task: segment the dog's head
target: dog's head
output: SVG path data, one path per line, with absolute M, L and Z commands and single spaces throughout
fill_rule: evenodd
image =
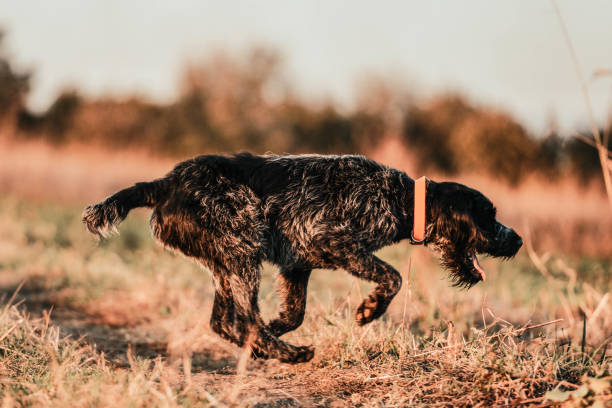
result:
M 496 210 L 491 201 L 478 191 L 457 183 L 445 182 L 441 183 L 431 183 L 431 191 L 428 195 L 428 203 L 430 220 L 426 242 L 433 247 L 441 252 L 443 265 L 449 270 L 455 285 L 469 288 L 485 278 L 484 270 L 478 261 L 477 254 L 487 254 L 494 257 L 510 258 L 516 254 L 522 245 L 522 239 L 514 230 L 500 223 L 496 218 Z

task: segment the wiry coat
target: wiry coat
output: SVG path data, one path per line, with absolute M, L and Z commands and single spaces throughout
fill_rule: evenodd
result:
M 245 153 L 231 156 L 204 155 L 180 163 L 164 178 L 125 189 L 85 210 L 84 221 L 91 232 L 103 234 L 126 216 L 130 209 L 141 206 L 154 207 L 150 225 L 154 236 L 164 245 L 195 259 L 213 272 L 215 291 L 211 327 L 223 337 L 239 345 L 250 344 L 254 356 L 275 358 L 289 362 L 307 361 L 314 355 L 312 347 L 296 347 L 279 340 L 279 336 L 298 327 L 302 323 L 305 311 L 307 282 L 313 268 L 343 269 L 356 276 L 377 283 L 376 288 L 358 308 L 356 316 L 358 324 L 365 324 L 382 315 L 401 286 L 401 276 L 396 270 L 372 254 L 375 250 L 410 236 L 413 221 L 414 181 L 404 173 L 359 156 L 325 156 L 313 155 L 291 156 L 257 156 Z M 477 225 L 461 227 L 471 230 L 463 248 L 452 244 L 453 228 L 444 224 L 445 210 L 436 200 L 436 191 L 441 188 L 439 199 L 448 198 L 455 185 L 464 193 L 467 188 L 453 183 L 428 182 L 426 243 L 431 243 L 443 252 L 444 261 L 461 284 L 471 285 L 479 280 L 472 270 L 467 270 L 473 251 L 493 253 L 483 240 L 500 238 L 479 230 Z M 278 285 L 281 307 L 279 316 L 267 325 L 261 319 L 257 303 L 261 263 L 264 259 L 280 266 Z M 514 246 L 506 243 L 508 256 L 513 255 Z M 467 189 L 475 194 L 490 203 L 478 191 Z M 474 238 L 475 231 L 479 231 L 481 242 Z M 449 228 L 444 237 L 437 232 Z

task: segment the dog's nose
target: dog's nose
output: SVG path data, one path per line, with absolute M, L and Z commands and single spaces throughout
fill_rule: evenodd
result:
M 523 241 L 521 237 L 513 230 L 512 231 L 512 241 L 513 241 L 517 251 L 522 247 L 523 243 Z
M 522 247 L 523 243 L 523 241 L 521 237 L 517 235 L 517 239 L 516 241 L 517 245 L 519 248 Z

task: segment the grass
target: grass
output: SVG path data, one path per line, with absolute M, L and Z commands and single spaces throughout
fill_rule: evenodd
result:
M 361 329 L 353 321 L 354 308 L 372 287 L 341 272 L 314 271 L 310 286 L 306 320 L 298 330 L 285 336 L 289 342 L 316 345 L 316 357 L 307 364 L 292 366 L 273 361 L 246 360 L 244 351 L 221 340 L 207 327 L 213 295 L 209 274 L 187 260 L 159 248 L 150 237 L 144 211 L 135 211 L 120 227 L 121 235 L 97 245 L 84 231 L 79 219 L 81 206 L 44 204 L 5 196 L 0 202 L 0 292 L 3 299 L 0 311 L 0 392 L 3 406 L 375 406 L 439 406 L 548 405 L 560 400 L 580 406 L 611 403 L 612 354 L 609 348 L 612 319 L 610 298 L 612 267 L 610 259 L 531 254 L 544 270 L 539 270 L 524 251 L 507 263 L 485 260 L 489 280 L 468 291 L 452 289 L 434 257 L 424 249 L 401 244 L 383 250 L 379 255 L 399 269 L 405 278 L 404 287 L 383 318 Z M 260 301 L 265 319 L 275 315 L 274 267 L 265 266 Z

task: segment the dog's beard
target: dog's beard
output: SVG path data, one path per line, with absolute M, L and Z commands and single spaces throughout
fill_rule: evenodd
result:
M 441 253 L 442 265 L 448 270 L 453 286 L 461 287 L 469 289 L 477 283 L 486 280 L 486 272 L 479 262 L 477 254 L 481 253 L 506 260 L 512 258 L 517 252 L 520 246 L 510 241 L 501 241 L 497 247 L 493 248 L 488 248 L 482 245 L 476 247 L 460 248 L 447 245 L 438 245 L 433 247 Z
M 478 250 L 468 247 L 458 247 L 452 244 L 451 241 L 444 239 L 439 239 L 429 244 L 429 248 L 440 254 L 442 267 L 447 270 L 453 286 L 469 289 L 477 283 L 486 279 L 485 269 L 480 265 L 476 254 Z
M 450 252 L 442 252 L 442 265 L 448 270 L 450 278 L 453 283 L 453 286 L 469 289 L 477 283 L 486 279 L 485 269 L 480 265 L 475 251 L 468 250 L 468 251 L 460 253 Z

